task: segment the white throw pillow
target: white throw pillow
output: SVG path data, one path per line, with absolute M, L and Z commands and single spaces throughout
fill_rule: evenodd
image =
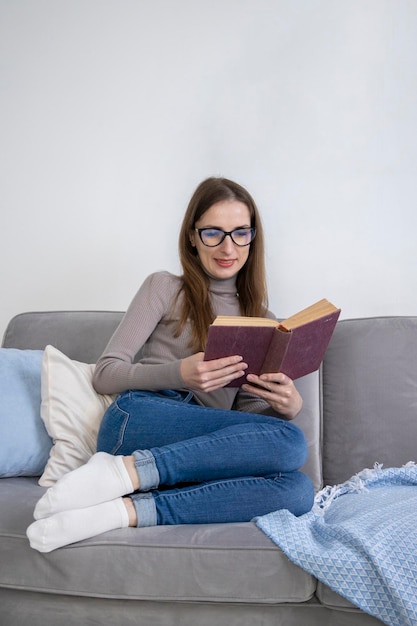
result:
M 116 396 L 98 394 L 91 385 L 95 365 L 74 361 L 52 346 L 46 346 L 42 362 L 41 387 L 41 417 L 48 433 L 54 443 L 51 449 L 49 459 L 38 484 L 49 487 L 65 474 L 86 463 L 96 451 L 97 434 L 103 415 Z

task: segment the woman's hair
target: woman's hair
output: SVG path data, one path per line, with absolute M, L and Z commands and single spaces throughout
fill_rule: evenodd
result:
M 192 348 L 198 351 L 204 350 L 209 326 L 215 318 L 208 289 L 209 279 L 199 260 L 196 249 L 191 243 L 190 236 L 196 223 L 211 206 L 221 201 L 234 200 L 244 203 L 249 209 L 252 227 L 256 227 L 256 236 L 250 245 L 249 255 L 245 264 L 237 275 L 236 286 L 239 295 L 240 311 L 243 316 L 263 316 L 266 312 L 268 303 L 266 286 L 263 231 L 259 212 L 253 199 L 246 189 L 234 182 L 225 178 L 211 177 L 202 182 L 195 191 L 190 201 L 184 217 L 179 237 L 179 255 L 183 270 L 181 291 L 183 295 L 181 302 L 180 318 L 177 330 L 177 336 L 182 330 L 189 319 L 191 323 L 192 335 Z

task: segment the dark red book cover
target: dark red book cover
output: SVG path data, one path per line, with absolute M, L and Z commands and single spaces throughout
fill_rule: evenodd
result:
M 320 318 L 306 323 L 287 332 L 276 330 L 262 366 L 261 373 L 276 372 L 282 372 L 294 380 L 317 370 L 320 366 L 340 314 L 340 310 Z M 281 335 L 285 334 L 290 336 L 285 353 L 281 356 L 283 343 Z
M 229 386 L 239 387 L 245 382 L 247 374 L 252 373 L 258 374 L 274 372 L 283 372 L 294 380 L 314 371 L 319 368 L 340 314 L 340 308 L 324 316 L 310 321 L 290 330 L 281 329 L 278 321 L 276 326 L 231 326 L 213 325 L 209 327 L 208 339 L 204 359 L 209 360 L 234 355 L 241 355 L 248 366 L 244 376 L 231 382 Z

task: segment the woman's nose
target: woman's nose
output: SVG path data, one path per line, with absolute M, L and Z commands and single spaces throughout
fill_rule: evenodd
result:
M 234 251 L 234 244 L 232 240 L 230 235 L 226 235 L 226 236 L 223 241 L 220 245 L 221 250 L 226 252 L 230 254 L 230 253 Z

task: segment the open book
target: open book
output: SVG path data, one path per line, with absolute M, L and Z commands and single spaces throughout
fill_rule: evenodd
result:
M 281 322 L 268 318 L 233 316 L 218 316 L 210 326 L 204 359 L 209 360 L 234 355 L 241 355 L 248 367 L 243 376 L 231 382 L 229 386 L 241 386 L 246 380 L 246 375 L 250 373 L 258 374 L 276 372 L 282 372 L 294 380 L 312 372 L 319 368 L 341 311 L 327 300 L 323 299 Z

